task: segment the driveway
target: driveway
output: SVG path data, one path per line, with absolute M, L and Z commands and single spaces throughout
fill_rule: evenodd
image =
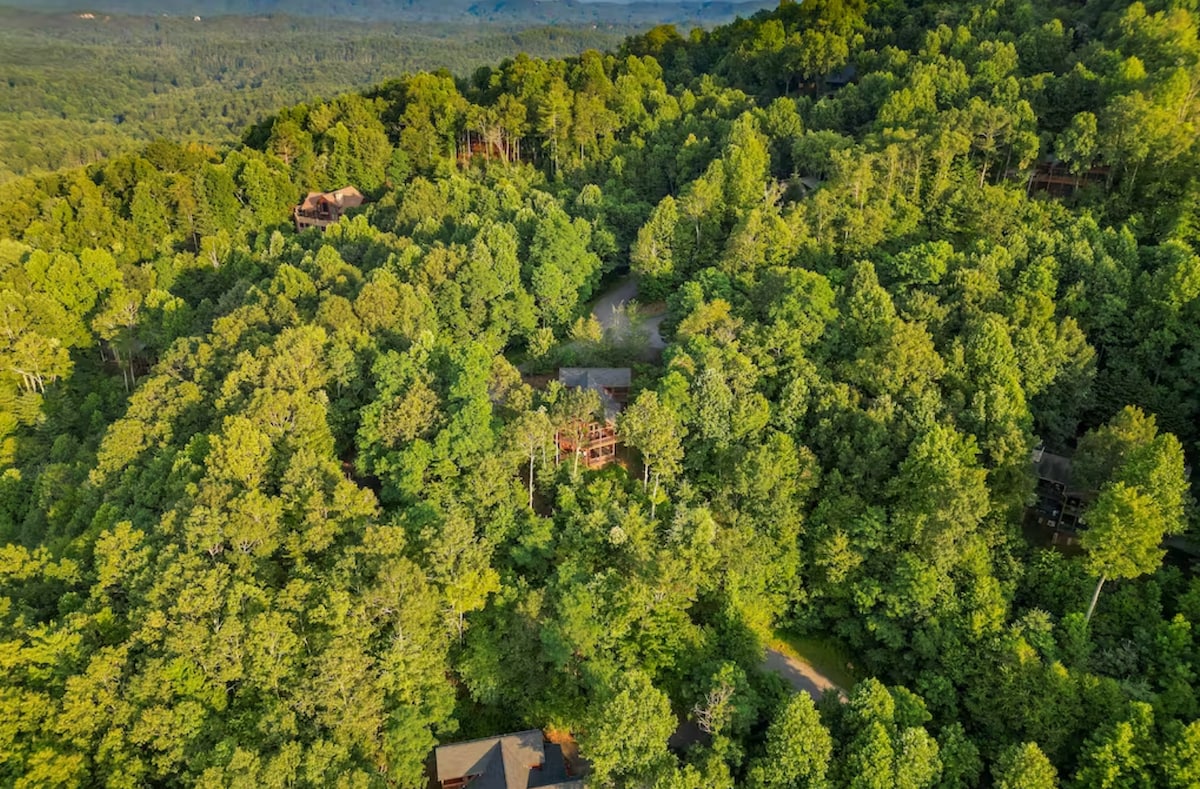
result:
M 619 335 L 625 333 L 629 328 L 628 318 L 623 311 L 617 309 L 635 300 L 638 294 L 637 281 L 631 277 L 625 277 L 600 296 L 594 304 L 592 314 L 606 331 Z M 647 334 L 647 344 L 649 349 L 658 351 L 666 347 L 660 332 L 660 326 L 665 316 L 658 315 L 643 318 L 642 325 Z
M 845 698 L 845 692 L 812 666 L 804 661 L 786 655 L 774 649 L 767 649 L 762 668 L 778 673 L 798 692 L 806 692 L 816 701 L 820 700 L 825 692 L 832 690 Z

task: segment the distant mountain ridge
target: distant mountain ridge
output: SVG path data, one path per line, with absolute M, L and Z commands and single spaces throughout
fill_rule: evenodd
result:
M 375 21 L 417 21 L 430 22 L 476 21 L 541 24 L 655 24 L 702 25 L 719 23 L 775 6 L 775 0 L 643 0 L 623 1 L 539 0 L 345 0 L 333 0 L 318 4 L 298 4 L 284 0 L 0 0 L 0 5 L 44 12 L 83 12 L 152 16 L 205 16 L 286 14 L 292 16 L 329 17 Z

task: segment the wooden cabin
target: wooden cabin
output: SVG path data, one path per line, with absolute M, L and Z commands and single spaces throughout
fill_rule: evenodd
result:
M 556 443 L 561 451 L 568 454 L 579 453 L 580 459 L 588 469 L 600 468 L 615 460 L 620 439 L 616 427 L 616 418 L 629 396 L 632 371 L 628 368 L 560 368 L 558 381 L 567 387 L 593 389 L 599 393 L 603 412 L 603 421 L 597 420 L 584 425 L 575 425 L 556 434 Z
M 319 228 L 323 232 L 331 225 L 335 223 L 350 209 L 359 207 L 365 203 L 365 198 L 359 190 L 351 185 L 335 191 L 326 193 L 309 193 L 301 204 L 294 208 L 294 216 L 297 232 L 314 227 Z
M 1027 510 L 1028 516 L 1036 525 L 1052 532 L 1052 544 L 1070 546 L 1078 543 L 1079 532 L 1086 527 L 1083 518 L 1084 509 L 1094 496 L 1094 492 L 1081 489 L 1073 483 L 1071 458 L 1052 453 L 1039 446 L 1033 450 L 1031 459 L 1036 480 L 1034 503 Z
M 1027 186 L 1027 193 L 1044 192 L 1058 198 L 1069 197 L 1078 189 L 1085 185 L 1094 184 L 1102 186 L 1106 184 L 1109 174 L 1109 169 L 1105 167 L 1095 167 L 1079 174 L 1072 173 L 1067 165 L 1052 155 L 1039 161 L 1028 177 Z
M 556 437 L 559 448 L 566 454 L 575 454 L 578 445 L 581 462 L 589 469 L 601 468 L 616 459 L 616 448 L 620 442 L 614 422 L 589 422 L 580 435 L 574 429 L 567 429 L 559 432 Z M 576 444 L 577 435 L 581 440 Z

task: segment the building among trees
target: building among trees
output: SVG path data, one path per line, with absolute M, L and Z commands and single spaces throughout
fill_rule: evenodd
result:
M 1027 178 L 1027 192 L 1044 192 L 1056 197 L 1069 197 L 1082 187 L 1090 184 L 1104 187 L 1110 175 L 1110 168 L 1098 166 L 1072 169 L 1067 163 L 1052 155 L 1048 155 L 1039 160 Z
M 602 467 L 615 459 L 617 446 L 620 442 L 616 428 L 616 418 L 628 399 L 631 380 L 631 370 L 627 368 L 560 368 L 558 381 L 568 388 L 591 390 L 599 394 L 602 416 L 598 412 L 594 420 L 584 423 L 580 422 L 558 431 L 556 441 L 563 453 L 578 453 L 587 468 L 593 469 Z
M 300 205 L 294 208 L 294 216 L 297 232 L 313 227 L 319 228 L 323 231 L 329 226 L 339 220 L 347 210 L 362 206 L 365 202 L 365 196 L 354 186 L 348 186 L 329 193 L 309 193 Z
M 1049 452 L 1040 446 L 1033 451 L 1031 458 L 1036 479 L 1034 506 L 1029 511 L 1030 516 L 1040 526 L 1053 532 L 1052 543 L 1057 544 L 1076 544 L 1082 525 L 1082 513 L 1088 501 L 1094 497 L 1094 491 L 1082 490 L 1072 483 L 1072 458 Z
M 530 730 L 522 732 L 440 746 L 434 751 L 437 782 L 444 789 L 457 789 L 464 786 L 473 789 L 533 789 L 538 786 L 547 789 L 583 789 L 582 781 L 570 777 L 561 747 L 545 740 L 541 730 Z

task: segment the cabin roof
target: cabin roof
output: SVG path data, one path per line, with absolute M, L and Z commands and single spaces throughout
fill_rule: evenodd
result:
M 1039 449 L 1034 452 L 1033 458 L 1035 475 L 1040 479 L 1060 484 L 1068 489 L 1071 478 L 1072 462 L 1069 458 Z
M 598 392 L 607 421 L 614 421 L 623 406 L 612 396 L 611 389 L 629 389 L 632 377 L 630 368 L 559 368 L 559 382 L 568 387 L 577 388 L 592 389 Z
M 575 368 L 565 367 L 559 369 L 559 381 L 566 386 L 582 388 L 628 388 L 631 384 L 631 368 Z
M 440 746 L 435 751 L 435 766 L 439 783 L 474 775 L 468 786 L 472 789 L 531 789 L 535 787 L 574 789 L 581 786 L 580 782 L 567 780 L 561 748 L 553 745 L 545 746 L 543 733 L 538 729 Z
M 322 203 L 329 203 L 341 209 L 357 208 L 365 202 L 365 196 L 354 186 L 347 186 L 340 189 L 325 193 L 315 192 L 308 193 L 301 204 L 301 210 L 314 210 Z

